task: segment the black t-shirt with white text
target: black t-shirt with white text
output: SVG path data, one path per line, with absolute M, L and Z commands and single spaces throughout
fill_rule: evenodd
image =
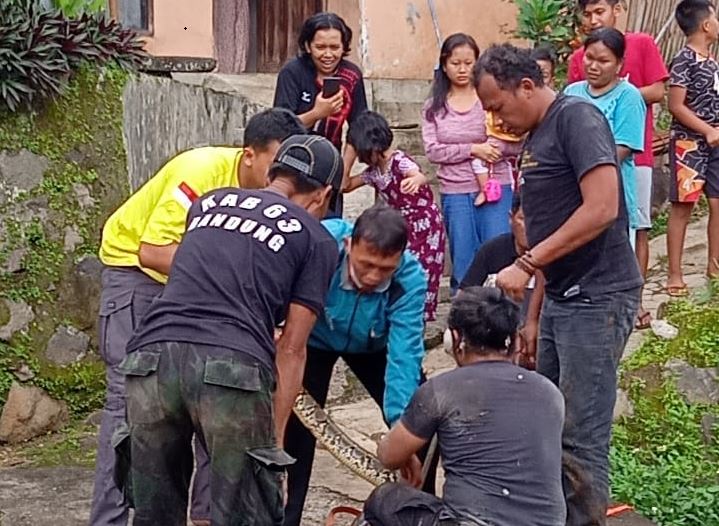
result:
M 128 352 L 152 343 L 171 341 L 195 343 L 233 349 L 250 355 L 271 370 L 274 366 L 274 326 L 283 320 L 290 303 L 300 303 L 319 315 L 323 309 L 326 292 L 338 261 L 337 244 L 319 221 L 285 197 L 271 191 L 250 191 L 233 188 L 213 190 L 196 200 L 189 211 L 186 232 L 175 255 L 168 282 L 162 294 L 154 300 L 128 345 Z
M 579 98 L 560 95 L 551 105 L 541 123 L 528 137 L 522 154 L 520 180 L 522 202 L 529 245 L 533 247 L 551 235 L 563 225 L 582 203 L 580 184 L 581 178 L 597 166 L 608 165 L 617 166 L 615 142 L 607 121 L 595 106 Z M 641 285 L 642 280 L 628 236 L 628 218 L 621 180 L 618 180 L 619 196 L 619 210 L 617 219 L 597 237 L 570 253 L 543 268 L 546 279 L 546 294 L 555 299 L 578 297 L 590 298 L 595 295 L 632 289 Z M 621 178 L 617 169 L 614 177 Z

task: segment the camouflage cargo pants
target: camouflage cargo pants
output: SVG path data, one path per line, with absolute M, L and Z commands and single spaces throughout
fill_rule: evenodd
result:
M 131 470 L 132 493 L 135 506 L 134 525 L 185 525 L 192 465 L 191 441 L 193 433 L 206 445 L 210 457 L 211 519 L 212 526 L 281 526 L 283 518 L 282 479 L 286 466 L 295 461 L 276 446 L 272 410 L 273 374 L 246 355 L 226 349 L 186 343 L 169 342 L 150 345 L 129 354 L 120 367 L 127 377 L 126 388 L 131 447 Z

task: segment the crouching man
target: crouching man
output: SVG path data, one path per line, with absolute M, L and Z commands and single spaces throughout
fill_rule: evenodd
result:
M 564 401 L 557 387 L 541 375 L 513 365 L 510 344 L 518 326 L 518 307 L 498 289 L 473 287 L 463 290 L 454 298 L 449 316 L 445 347 L 456 361 L 458 368 L 430 379 L 417 390 L 399 421 L 379 444 L 378 455 L 385 467 L 418 470 L 420 465 L 415 455 L 436 432 L 446 477 L 443 500 L 400 483 L 388 483 L 379 487 L 371 494 L 364 507 L 365 521 L 372 526 L 454 525 L 497 526 L 564 526 L 565 508 L 561 479 L 562 431 L 564 416 Z
M 191 206 L 187 220 L 187 231 L 175 255 L 168 282 L 161 296 L 153 302 L 128 345 L 128 354 L 120 368 L 126 376 L 128 419 L 130 425 L 132 494 L 135 506 L 134 525 L 185 526 L 192 461 L 191 439 L 193 432 L 210 455 L 211 519 L 212 526 L 242 525 L 280 526 L 283 519 L 282 472 L 294 460 L 276 445 L 283 443 L 284 428 L 301 385 L 305 363 L 305 345 L 318 313 L 322 312 L 326 292 L 338 258 L 337 244 L 319 222 L 339 188 L 343 171 L 341 158 L 331 143 L 320 136 L 296 135 L 283 142 L 269 171 L 270 184 L 265 190 L 250 191 L 224 187 L 204 195 Z M 273 337 L 274 326 L 285 319 L 285 330 L 275 345 Z
M 423 378 L 422 373 L 424 314 L 427 279 L 419 261 L 407 249 L 407 225 L 399 212 L 385 205 L 376 205 L 362 212 L 354 225 L 339 219 L 324 220 L 323 224 L 334 238 L 340 252 L 327 296 L 326 305 L 309 338 L 306 368 L 303 383 L 305 389 L 323 408 L 326 401 L 333 368 L 338 359 L 342 359 L 382 410 L 386 422 L 390 425 L 397 421 Z M 315 439 L 293 414 L 287 426 L 285 448 L 298 461 L 288 469 L 288 499 L 284 526 L 299 526 L 310 479 L 315 451 Z M 424 490 L 433 491 L 434 472 L 430 469 Z

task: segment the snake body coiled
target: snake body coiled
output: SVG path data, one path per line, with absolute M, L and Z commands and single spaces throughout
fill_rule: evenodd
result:
M 375 485 L 379 485 L 386 482 L 393 482 L 398 480 L 396 472 L 384 468 L 377 458 L 357 444 L 339 428 L 339 427 L 311 396 L 303 390 L 298 396 L 293 407 L 293 411 L 300 421 L 327 450 L 332 456 L 360 477 Z

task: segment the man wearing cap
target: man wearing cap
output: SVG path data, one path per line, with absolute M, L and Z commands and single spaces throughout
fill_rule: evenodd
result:
M 290 135 L 304 133 L 304 128 L 289 110 L 273 109 L 255 114 L 249 121 L 244 132 L 244 148 L 208 147 L 188 150 L 173 158 L 123 204 L 105 223 L 99 256 L 104 265 L 101 300 L 99 312 L 99 352 L 106 364 L 107 392 L 99 434 L 94 490 L 90 522 L 91 526 L 124 526 L 128 519 L 128 505 L 113 479 L 116 461 L 111 443 L 117 430 L 123 426 L 126 412 L 124 378 L 118 368 L 126 353 L 126 346 L 137 324 L 153 300 L 162 290 L 179 243 L 185 231 L 187 212 L 197 197 L 215 188 L 231 186 L 252 189 L 266 186 L 268 169 L 282 141 Z M 194 483 L 191 517 L 198 525 L 209 517 L 209 485 L 207 473 L 207 456 L 200 444 L 197 450 L 198 471 Z
M 226 188 L 211 191 L 198 199 L 189 210 L 186 233 L 178 249 L 167 284 L 161 296 L 153 302 L 128 345 L 128 353 L 120 368 L 126 376 L 128 419 L 130 425 L 132 494 L 135 506 L 134 525 L 184 525 L 192 463 L 191 437 L 194 432 L 210 455 L 211 525 L 245 524 L 244 519 L 252 517 L 252 524 L 281 525 L 284 507 L 281 484 L 283 468 L 294 460 L 282 450 L 284 428 L 301 385 L 305 362 L 305 345 L 317 317 L 322 313 L 327 289 L 338 258 L 337 244 L 319 222 L 342 181 L 342 160 L 330 142 L 320 136 L 296 135 L 284 141 L 269 172 L 270 185 L 264 190 L 254 191 Z M 284 319 L 284 331 L 275 344 L 274 327 Z
M 307 349 L 307 363 L 303 383 L 305 389 L 320 405 L 324 406 L 334 365 L 340 357 L 356 376 L 382 410 L 386 422 L 390 425 L 398 420 L 423 377 L 421 367 L 424 354 L 424 299 L 427 287 L 426 275 L 419 262 L 406 248 L 407 238 L 407 225 L 399 212 L 384 205 L 376 205 L 362 212 L 354 225 L 339 219 L 322 221 L 333 237 L 340 251 L 323 312 L 312 331 Z M 316 441 L 293 414 L 286 433 L 285 448 L 298 461 L 288 469 L 288 499 L 284 526 L 299 526 L 312 468 Z M 432 472 L 427 478 L 425 489 L 433 489 L 434 477 Z

